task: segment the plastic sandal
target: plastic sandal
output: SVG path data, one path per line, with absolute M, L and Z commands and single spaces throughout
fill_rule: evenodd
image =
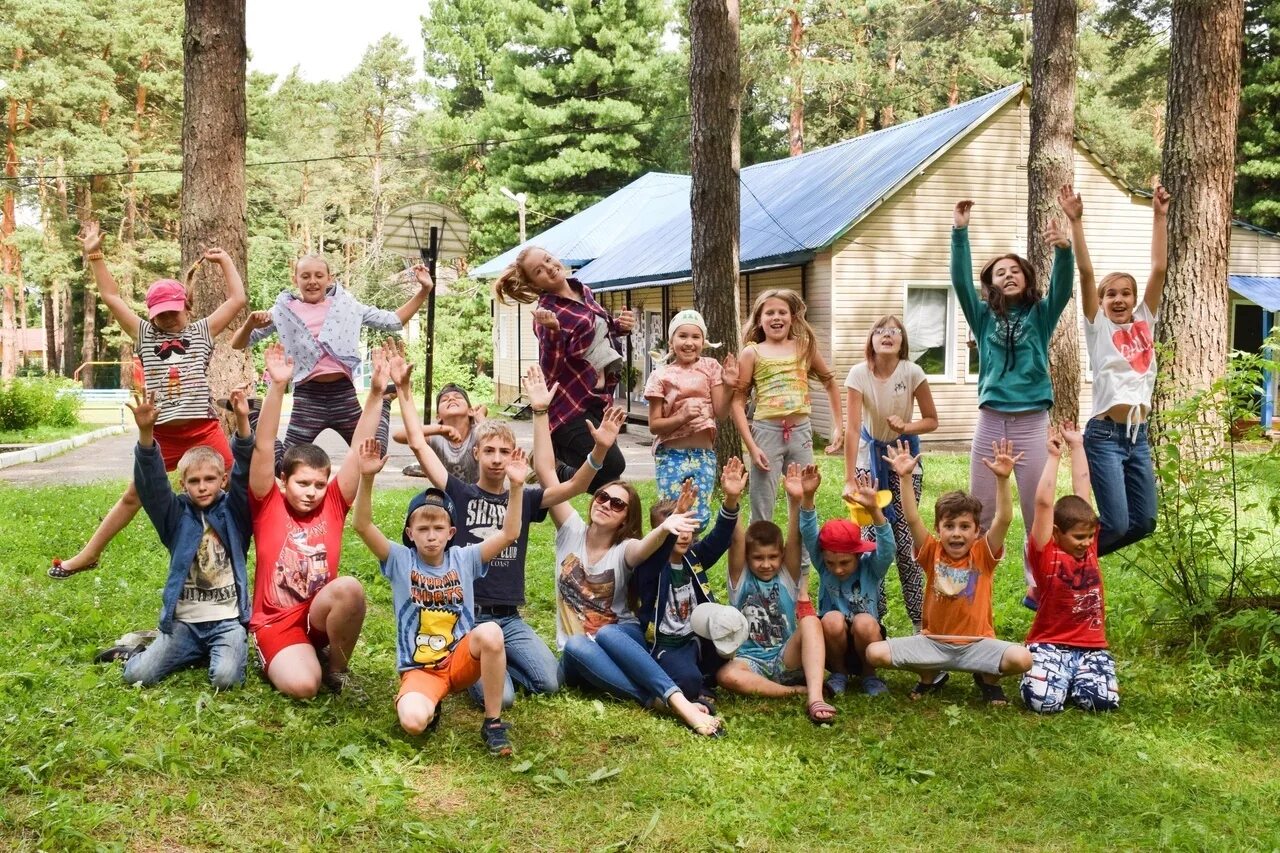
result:
M 88 571 L 94 569 L 99 565 L 97 559 L 82 568 L 73 570 L 65 569 L 60 558 L 54 557 L 47 573 L 50 578 L 62 580 L 84 571 Z
M 909 694 L 909 698 L 913 700 L 917 700 L 927 695 L 938 692 L 949 681 L 950 673 L 944 670 L 932 683 L 919 682 L 912 688 Z
M 807 705 L 807 715 L 810 721 L 816 725 L 822 726 L 831 725 L 838 711 L 834 706 L 823 700 L 817 700 Z
M 1009 702 L 1000 684 L 990 684 L 984 681 L 979 674 L 973 673 L 973 679 L 975 684 L 978 689 L 983 701 L 992 706 L 1000 706 L 1005 705 Z

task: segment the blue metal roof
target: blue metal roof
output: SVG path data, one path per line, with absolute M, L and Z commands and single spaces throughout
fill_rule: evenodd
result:
M 521 249 L 530 244 L 544 248 L 571 267 L 578 267 L 591 261 L 612 246 L 651 229 L 687 208 L 691 179 L 686 175 L 652 172 L 646 174 L 592 206 L 471 270 L 469 276 L 475 278 L 492 278 L 514 260 Z
M 1259 305 L 1268 311 L 1280 311 L 1280 277 L 1268 276 L 1252 276 L 1231 274 L 1229 278 L 1229 287 L 1235 293 L 1246 298 Z
M 802 263 L 834 242 L 858 220 L 947 147 L 1023 90 L 1020 82 L 962 104 L 896 126 L 792 157 L 744 168 L 741 172 L 740 266 L 744 271 L 785 261 Z M 660 279 L 687 278 L 690 274 L 691 222 L 687 196 L 676 214 L 650 230 L 610 246 L 576 274 L 596 290 Z

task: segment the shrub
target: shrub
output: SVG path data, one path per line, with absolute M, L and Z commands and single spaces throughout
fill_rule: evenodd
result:
M 59 393 L 79 386 L 66 380 L 49 378 L 43 379 L 19 378 L 0 385 L 0 430 L 11 431 L 29 430 L 42 425 L 55 426 L 70 426 L 77 423 L 80 404 L 79 397 L 70 393 Z

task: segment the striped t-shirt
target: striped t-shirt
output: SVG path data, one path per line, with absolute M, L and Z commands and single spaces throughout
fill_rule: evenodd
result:
M 166 333 L 145 319 L 140 320 L 137 351 L 144 367 L 146 390 L 154 396 L 158 412 L 157 423 L 162 424 L 178 420 L 215 418 L 207 374 L 214 343 L 209 331 L 207 318 L 202 318 L 177 333 Z

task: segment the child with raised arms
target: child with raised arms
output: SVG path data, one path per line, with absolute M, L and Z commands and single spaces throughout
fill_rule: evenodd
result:
M 888 687 L 866 660 L 866 646 L 885 638 L 881 622 L 881 587 L 895 551 L 894 534 L 877 501 L 877 482 L 867 473 L 857 473 L 853 485 L 852 501 L 868 513 L 874 525 L 874 542 L 864 539 L 859 525 L 847 518 L 830 519 L 819 528 L 815 499 L 822 478 L 816 466 L 807 466 L 802 475 L 803 494 L 800 515 L 800 532 L 802 540 L 819 575 L 819 610 L 826 650 L 826 668 L 832 673 L 825 685 L 833 695 L 845 693 L 850 673 L 861 676 L 861 688 L 866 695 L 875 696 L 888 692 Z
M 456 531 L 454 504 L 443 491 L 431 487 L 408 517 L 403 535 L 412 545 L 393 544 L 372 521 L 372 495 L 374 479 L 387 462 L 376 441 L 366 439 L 359 447 L 361 482 L 354 515 L 354 529 L 379 561 L 381 571 L 391 584 L 397 628 L 397 664 L 401 684 L 395 703 L 400 726 L 414 736 L 439 724 L 443 698 L 481 681 L 485 716 L 480 733 L 491 755 L 508 756 L 514 752 L 501 713 L 507 663 L 502 628 L 491 622 L 475 624 L 472 584 L 486 573 L 489 562 L 518 539 L 522 529 L 523 486 L 529 470 L 523 451 L 517 449 L 508 457 L 504 472 L 511 486 L 504 524 L 476 544 L 449 546 Z M 400 393 L 411 394 L 407 371 Z
M 1101 521 L 1098 551 L 1101 556 L 1131 545 L 1151 534 L 1156 526 L 1157 500 L 1147 423 L 1157 374 L 1153 329 L 1159 311 L 1167 268 L 1167 214 L 1170 196 L 1165 188 L 1157 185 L 1152 196 L 1153 223 L 1151 247 L 1151 270 L 1140 301 L 1134 276 L 1119 271 L 1108 274 L 1095 286 L 1095 276 L 1083 229 L 1083 200 L 1069 185 L 1062 188 L 1059 200 L 1071 223 L 1079 273 L 1086 342 L 1093 370 L 1092 413 L 1082 436 Z
M 357 578 L 338 575 L 344 523 L 361 480 L 359 454 L 349 451 L 334 479 L 330 481 L 331 460 L 322 448 L 308 443 L 294 445 L 285 452 L 276 478 L 275 442 L 285 390 L 293 376 L 294 366 L 279 341 L 268 346 L 264 357 L 271 384 L 261 409 L 250 472 L 249 488 L 255 545 L 255 579 L 253 617 L 250 624 L 266 679 L 279 691 L 298 700 L 313 698 L 322 684 L 337 694 L 350 682 L 349 661 L 363 624 L 366 604 L 364 589 Z M 389 342 L 374 352 L 372 385 L 352 439 L 356 445 L 374 435 L 382 408 L 383 390 L 392 373 L 388 357 L 394 353 Z M 401 357 L 397 363 L 402 374 L 405 368 Z
M 935 536 L 926 529 L 911 489 L 902 491 L 903 508 L 917 546 L 916 558 L 927 575 L 922 630 L 919 634 L 876 642 L 867 647 L 865 658 L 872 666 L 913 670 L 919 674 L 919 681 L 910 693 L 912 700 L 939 691 L 952 670 L 971 672 L 982 698 L 991 705 L 1005 705 L 1007 700 L 999 683 L 1001 676 L 1026 672 L 1031 666 L 1031 655 L 1025 647 L 995 638 L 992 601 L 994 572 L 1004 553 L 1004 539 L 1012 519 L 1012 497 L 1009 479 L 1019 459 L 1010 441 L 992 442 L 992 457 L 980 459 L 995 477 L 997 503 L 991 526 L 984 531 L 979 522 L 984 507 L 976 497 L 955 490 L 939 497 L 935 506 Z M 890 450 L 889 461 L 901 477 L 910 474 L 918 461 L 903 441 Z
M 843 446 L 841 408 L 838 387 L 820 352 L 816 336 L 806 320 L 804 303 L 794 291 L 772 288 L 761 293 L 755 301 L 743 338 L 743 348 L 738 359 L 738 383 L 732 402 L 732 415 L 749 453 L 752 487 L 750 497 L 752 521 L 772 520 L 779 482 L 791 464 L 807 465 L 813 462 L 812 408 L 809 385 L 811 378 L 822 384 L 828 396 L 832 421 L 832 434 L 826 453 L 837 454 Z M 754 417 L 748 422 L 746 404 L 753 392 L 755 397 Z
M 786 537 L 773 521 L 754 521 L 747 529 L 742 553 L 731 552 L 727 573 L 729 601 L 743 613 L 748 623 L 747 637 L 734 658 L 719 669 L 718 683 L 731 692 L 772 697 L 805 695 L 807 717 L 816 725 L 832 724 L 838 710 L 822 698 L 825 651 L 822 627 L 808 593 L 807 575 L 803 572 L 800 557 L 799 507 L 802 499 L 805 470 L 812 480 L 817 468 L 792 463 L 788 468 L 783 483 L 789 499 L 789 528 Z
M 332 428 L 353 448 L 353 434 L 361 418 L 362 410 L 352 377 L 361 360 L 360 329 L 365 327 L 388 332 L 400 330 L 419 309 L 434 285 L 425 265 L 418 264 L 411 268 L 418 290 L 393 312 L 361 304 L 333 277 L 324 255 L 312 254 L 297 260 L 294 271 L 295 291 L 281 291 L 270 310 L 252 312 L 231 339 L 232 348 L 243 349 L 277 334 L 294 366 L 293 406 L 284 440 L 274 448 L 278 467 L 286 450 L 298 444 L 311 444 L 324 429 Z M 384 449 L 388 440 L 390 401 L 385 400 L 376 434 Z
M 216 263 L 224 277 L 226 300 L 207 317 L 191 321 L 189 295 L 181 282 L 166 278 L 152 283 L 146 293 L 147 318 L 139 317 L 121 295 L 102 253 L 103 239 L 97 222 L 87 222 L 78 238 L 102 299 L 121 328 L 135 343 L 135 350 L 142 364 L 146 389 L 157 411 L 153 434 L 166 470 L 173 471 L 187 450 L 201 445 L 213 448 L 223 459 L 224 469 L 233 466 L 232 452 L 211 400 L 208 372 L 215 339 L 232 321 L 247 302 L 242 280 L 230 256 L 220 248 L 206 249 L 202 258 Z M 131 483 L 81 550 L 69 559 L 54 558 L 47 574 L 55 580 L 96 567 L 103 549 L 132 520 L 141 506 L 135 484 Z
M 968 228 L 973 202 L 963 199 L 954 206 L 951 248 L 951 282 L 976 343 L 979 357 L 978 414 L 970 458 L 970 491 L 983 507 L 979 523 L 984 529 L 992 526 L 998 486 L 990 468 L 982 463 L 982 452 L 994 442 L 1011 441 L 1023 450 L 1015 468 L 1022 516 L 1029 529 L 1035 509 L 1034 493 L 1046 460 L 1044 448 L 1049 426 L 1049 409 L 1054 403 L 1048 356 L 1049 340 L 1074 290 L 1071 243 L 1054 220 L 1042 237 L 1056 248 L 1047 296 L 1042 297 L 1031 262 L 1013 252 L 988 260 L 980 272 L 981 294 L 975 289 Z M 1026 606 L 1034 609 L 1036 600 L 1034 583 L 1024 550 L 1024 573 L 1027 586 Z
M 1049 459 L 1036 494 L 1037 514 L 1029 538 L 1030 556 L 1042 598 L 1026 641 L 1033 664 L 1021 681 L 1021 695 L 1027 707 L 1038 713 L 1056 713 L 1070 703 L 1088 711 L 1114 710 L 1120 705 L 1115 665 L 1106 641 L 1103 585 L 1098 558 L 1101 526 L 1090 502 L 1090 476 L 1083 435 L 1067 422 L 1058 434 L 1051 435 L 1048 445 Z M 1070 447 L 1073 493 L 1055 500 L 1058 469 L 1063 452 Z
M 694 513 L 700 525 L 710 520 L 709 498 L 716 482 L 717 463 L 714 445 L 718 422 L 729 415 L 733 388 L 738 381 L 736 357 L 728 355 L 723 366 L 713 358 L 703 356 L 704 348 L 721 346 L 706 341 L 707 327 L 701 313 L 688 308 L 677 313 L 669 323 L 666 363 L 651 373 L 643 393 L 649 404 L 649 429 L 655 435 L 654 452 L 658 500 L 675 500 L 687 478 L 697 487 L 697 503 Z
M 136 654 L 123 653 L 125 683 L 153 685 L 177 670 L 207 662 L 210 682 L 215 689 L 228 689 L 243 683 L 247 654 L 247 626 L 251 615 L 246 559 L 251 528 L 247 495 L 249 466 L 254 444 L 249 427 L 248 404 L 242 391 L 231 392 L 238 427 L 231 446 L 236 462 L 229 478 L 220 452 L 202 444 L 185 451 L 177 466 L 182 493 L 174 493 L 153 434 L 158 412 L 153 395 L 135 392 L 131 409 L 140 434 L 135 449 L 134 482 L 144 509 L 170 556 L 157 637 L 144 651 Z

